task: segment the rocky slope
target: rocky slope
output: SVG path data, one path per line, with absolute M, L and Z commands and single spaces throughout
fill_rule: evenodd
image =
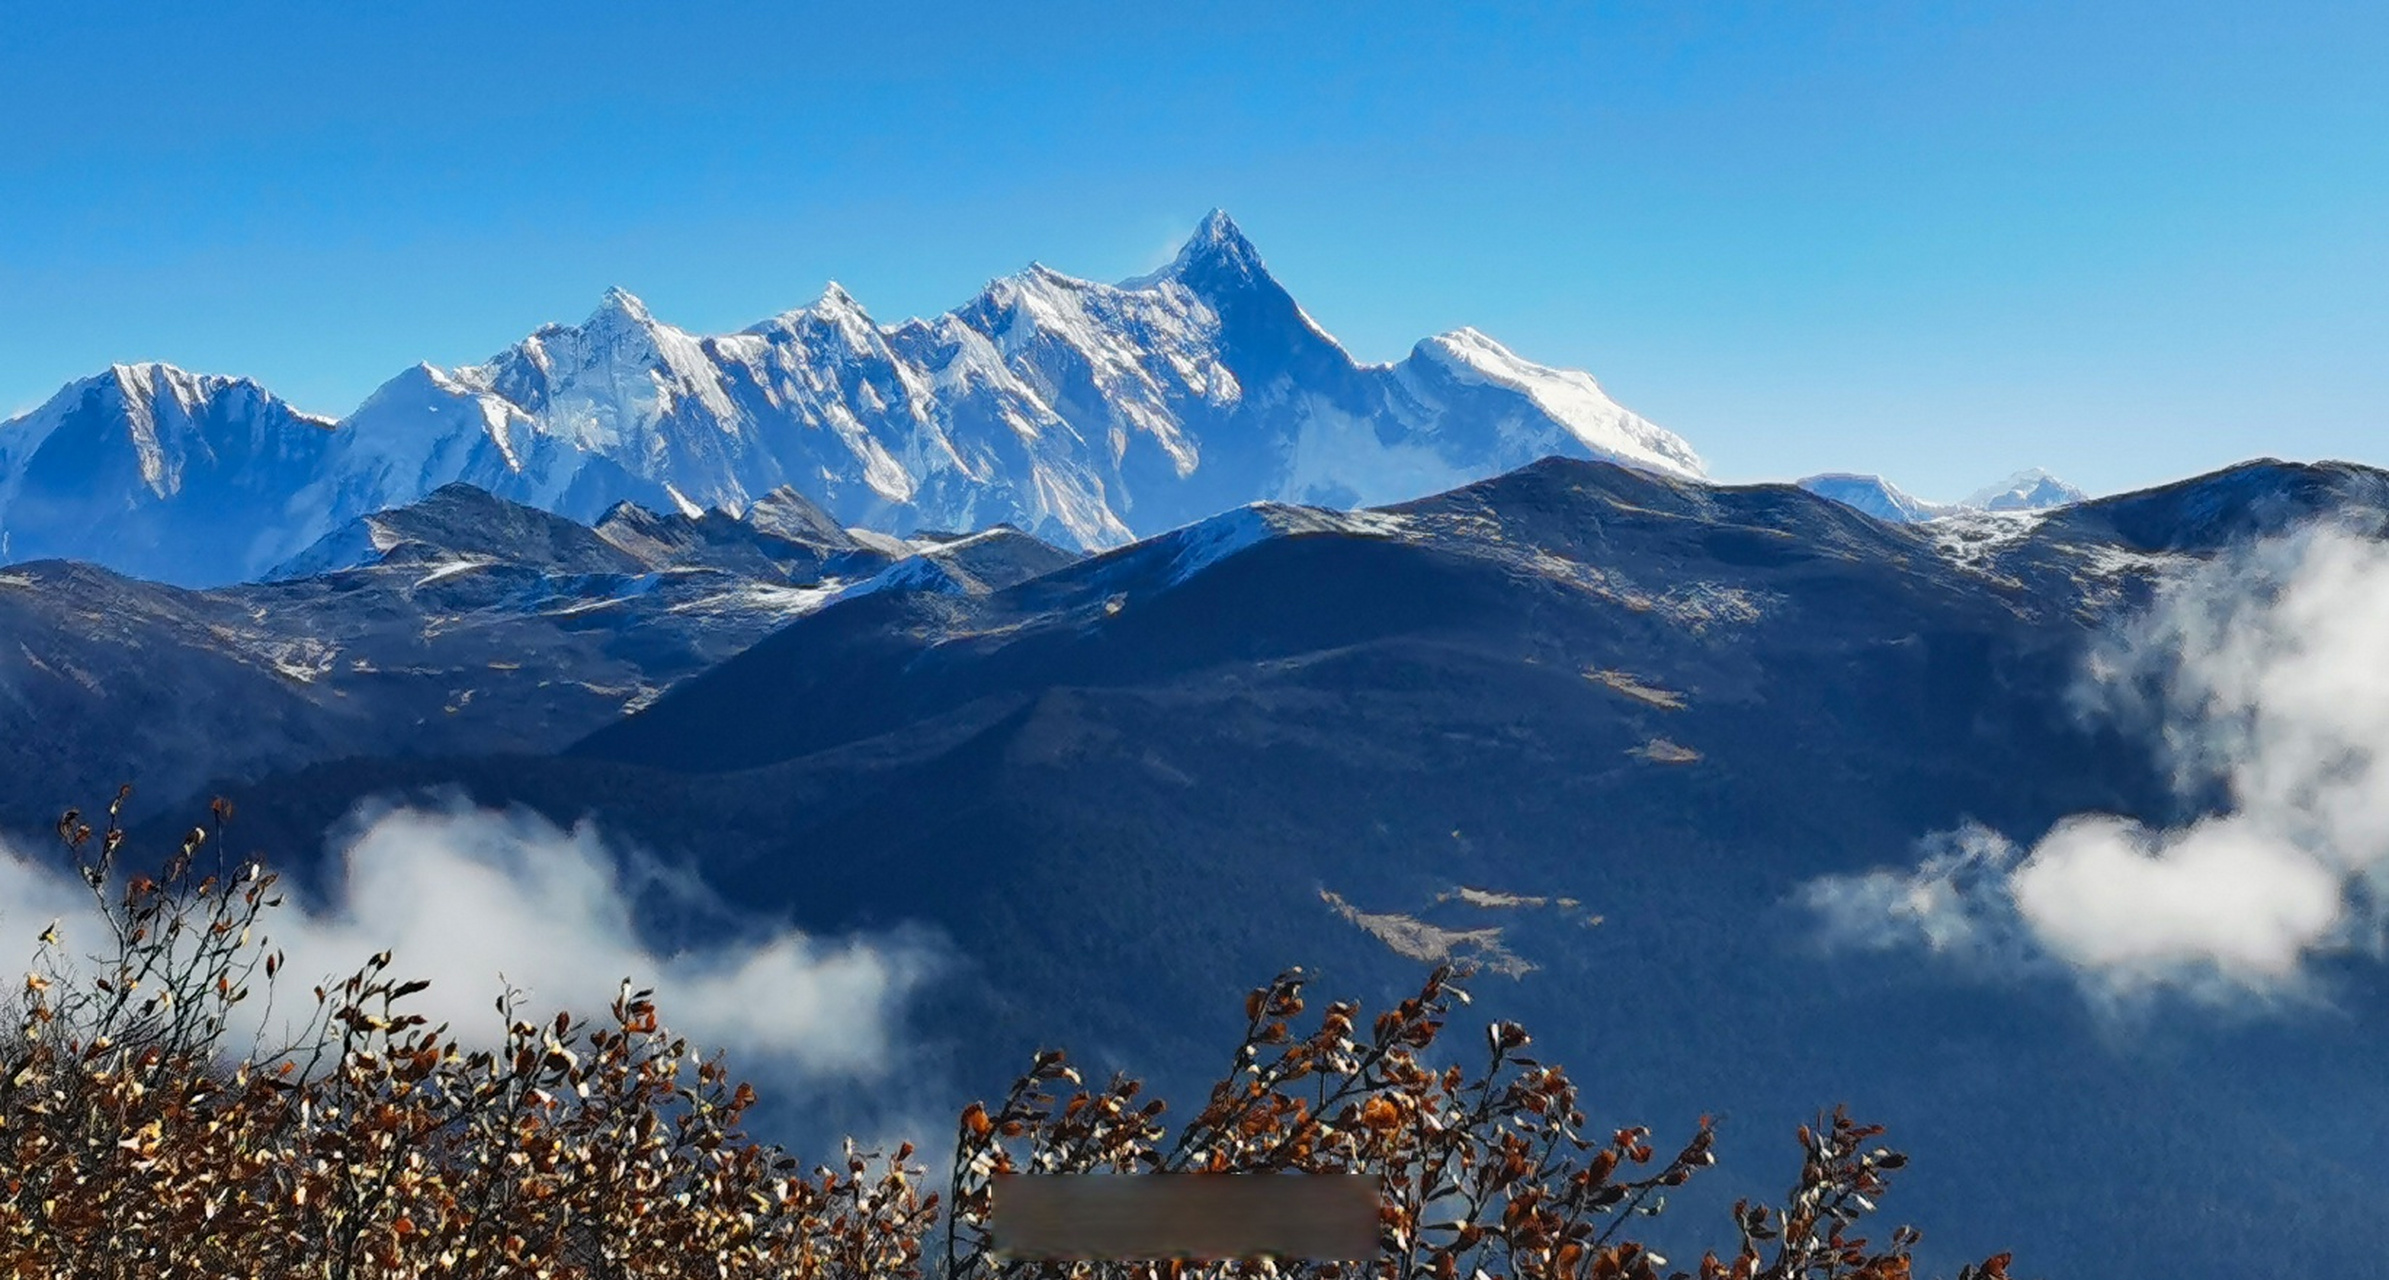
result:
M 212 776 L 236 778 L 354 755 L 556 750 L 847 591 L 874 589 L 880 576 L 938 574 L 953 593 L 984 592 L 1074 560 L 1076 556 L 1005 530 L 964 542 L 860 542 L 790 491 L 764 496 L 740 519 L 615 509 L 593 528 L 457 484 L 329 535 L 272 581 L 201 591 L 144 582 L 84 564 L 44 560 L 0 570 L 0 804 L 11 829 L 34 829 L 67 805 L 96 806 L 122 781 L 139 785 L 138 813 L 177 799 Z

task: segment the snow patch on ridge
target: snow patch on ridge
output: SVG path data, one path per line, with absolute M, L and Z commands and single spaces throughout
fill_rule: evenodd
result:
M 1320 534 L 1378 538 L 1398 537 L 1406 530 L 1405 518 L 1390 512 L 1361 510 L 1346 513 L 1322 508 L 1266 503 L 1256 503 L 1202 522 L 1172 535 L 1177 544 L 1166 579 L 1173 586 L 1252 546 L 1275 538 Z
M 1930 521 L 1923 526 L 1937 552 L 1956 567 L 2013 585 L 2016 580 L 1998 570 L 1999 557 L 2028 538 L 2048 516 L 2043 511 L 1993 511 L 1965 510 Z

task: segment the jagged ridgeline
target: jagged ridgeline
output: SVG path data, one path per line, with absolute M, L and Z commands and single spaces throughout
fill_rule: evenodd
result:
M 791 488 L 762 495 L 741 514 L 656 512 L 621 503 L 590 526 L 459 483 L 337 528 L 260 580 L 198 590 L 134 579 L 93 565 L 51 560 L 0 570 L 0 818 L 0 828 L 39 828 L 67 798 L 107 794 L 127 779 L 139 784 L 131 812 L 144 815 L 216 777 L 238 777 L 356 755 L 558 750 L 804 615 L 841 600 L 891 590 L 962 596 L 996 590 L 1077 561 L 1079 556 L 1004 525 L 967 535 L 924 532 L 909 540 L 845 529 Z
M 298 411 L 250 380 L 196 374 L 160 364 L 121 365 L 67 387 L 34 412 L 0 425 L 0 552 L 7 559 L 76 558 L 153 580 L 197 587 L 253 579 L 354 520 L 461 480 L 516 502 L 589 523 L 623 500 L 661 511 L 741 513 L 764 494 L 789 485 L 844 525 L 894 533 L 1010 525 L 1077 550 L 1119 546 L 1257 499 L 1353 506 L 1415 498 L 1556 454 L 1613 460 L 1681 476 L 1700 476 L 1703 464 L 1685 441 L 1616 404 L 1589 375 L 1531 364 L 1471 328 L 1427 339 L 1396 364 L 1360 364 L 1304 313 L 1226 214 L 1213 212 L 1163 270 L 1111 286 L 1037 267 L 995 281 L 966 305 L 936 318 L 883 326 L 842 289 L 732 335 L 696 336 L 655 319 L 633 295 L 613 289 L 581 325 L 547 325 L 479 366 L 406 369 L 338 421 Z

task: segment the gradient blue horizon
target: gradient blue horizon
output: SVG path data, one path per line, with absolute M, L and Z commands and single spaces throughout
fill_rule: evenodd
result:
M 1871 471 L 1943 499 L 2033 464 L 2097 492 L 2139 487 L 2262 454 L 2389 463 L 2389 89 L 2389 12 L 2376 5 L 2068 5 L 2006 4 L 1116 6 L 612 6 L 13 6 L 0 31 L 0 416 L 116 361 L 151 359 L 256 378 L 304 408 L 338 415 L 407 364 L 479 361 L 547 320 L 578 321 L 610 284 L 638 293 L 660 318 L 701 333 L 733 329 L 810 300 L 834 277 L 883 321 L 944 310 L 1034 259 L 1076 275 L 1115 280 L 1156 266 L 1208 207 L 1228 208 L 1310 314 L 1364 360 L 1396 359 L 1425 335 L 1473 324 L 1534 361 L 1591 370 L 1623 402 L 1693 441 L 1720 480 L 1784 479 L 1823 470 Z

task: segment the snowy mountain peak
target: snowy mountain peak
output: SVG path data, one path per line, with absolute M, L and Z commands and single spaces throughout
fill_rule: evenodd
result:
M 88 417 L 97 405 L 111 428 L 128 429 L 136 440 L 154 441 L 160 430 L 204 433 L 218 419 L 246 422 L 262 416 L 319 429 L 331 427 L 334 420 L 301 411 L 278 399 L 252 378 L 192 372 L 163 361 L 113 363 L 106 372 L 70 383 L 35 410 L 0 424 L 0 453 L 25 457 L 63 423 Z
M 1394 368 L 1397 375 L 1408 375 L 1415 385 L 1430 380 L 1501 389 L 1524 397 L 1590 452 L 1683 477 L 1698 478 L 1706 472 L 1703 462 L 1687 442 L 1618 405 L 1589 373 L 1554 368 L 1525 360 L 1477 329 L 1464 327 L 1424 340 L 1414 347 L 1411 360 Z
M 609 286 L 602 295 L 598 305 L 578 328 L 586 333 L 653 328 L 657 323 L 641 299 L 620 286 Z
M 1962 505 L 1993 511 L 2037 510 L 2067 505 L 2086 500 L 2088 496 L 2084 491 L 2061 480 L 2046 470 L 2036 467 L 2017 472 L 2001 482 L 1970 495 Z
M 127 405 L 127 412 L 149 416 L 168 406 L 184 417 L 204 414 L 212 403 L 229 394 L 259 404 L 271 402 L 294 418 L 327 427 L 334 420 L 300 411 L 278 402 L 259 382 L 247 377 L 195 373 L 166 362 L 150 361 L 111 364 L 108 372 L 67 385 L 48 405 L 78 400 L 94 389 L 112 390 Z
M 1225 211 L 1215 208 L 1207 214 L 1181 248 L 1173 263 L 1173 274 L 1184 277 L 1194 270 L 1204 268 L 1220 269 L 1233 268 L 1255 273 L 1261 269 L 1261 259 L 1257 249 Z
M 1248 251 L 1252 248 L 1232 218 L 1223 208 L 1213 207 L 1199 222 L 1189 242 L 1189 248 L 1198 243 L 1217 245 L 1239 245 Z
M 1011 523 L 1036 536 L 1084 550 L 1115 546 L 1258 500 L 1352 506 L 1402 502 L 1563 453 L 1697 477 L 1702 464 L 1686 443 L 1618 405 L 1590 375 L 1531 363 L 1472 328 L 1430 339 L 1399 364 L 1358 364 L 1300 309 L 1232 218 L 1206 215 L 1164 271 L 1121 286 L 1087 281 L 1042 265 L 993 281 L 975 299 L 945 314 L 884 328 L 834 282 L 812 303 L 734 333 L 701 337 L 657 320 L 635 295 L 611 288 L 582 325 L 547 324 L 479 365 L 409 370 L 386 382 L 316 448 L 281 424 L 309 421 L 257 391 L 240 413 L 188 413 L 206 382 L 162 370 L 107 376 L 127 393 L 70 394 L 90 439 L 135 442 L 143 452 L 129 483 L 161 501 L 139 557 L 90 516 L 126 499 L 126 483 L 59 450 L 46 466 L 30 466 L 34 430 L 0 431 L 1 556 L 35 546 L 185 583 L 219 583 L 259 573 L 367 514 L 413 502 L 454 480 L 573 520 L 594 521 L 623 501 L 701 521 L 708 510 L 743 511 L 786 528 L 887 534 Z M 240 520 L 211 524 L 178 477 L 206 472 L 247 494 Z M 170 565 L 179 539 L 218 544 Z M 818 513 L 763 500 L 784 486 Z M 180 423 L 206 416 L 207 432 L 182 432 Z
M 2089 495 L 2040 468 L 2019 472 L 1998 484 L 1980 490 L 1957 503 L 1935 503 L 1916 499 L 1876 474 L 1826 473 L 1807 477 L 1795 482 L 1803 489 L 1892 523 L 1915 523 L 1973 511 L 2036 511 L 2086 501 Z
M 784 323 L 793 326 L 820 326 L 837 333 L 845 347 L 854 354 L 867 355 L 882 347 L 881 327 L 869 314 L 863 304 L 835 280 L 829 282 L 816 301 L 780 318 Z
M 1890 523 L 1914 523 L 1950 513 L 1951 507 L 1922 501 L 1905 492 L 1879 475 L 1835 472 L 1809 476 L 1796 482 L 1801 488 Z
M 1481 368 L 1517 371 L 1523 368 L 1541 370 L 1541 366 L 1529 365 L 1496 340 L 1474 327 L 1464 326 L 1420 341 L 1414 349 L 1415 353 Z M 1580 375 L 1589 382 L 1591 375 Z
M 818 333 L 824 328 L 859 335 L 879 333 L 881 328 L 858 298 L 832 279 L 813 302 L 789 310 L 742 330 L 738 336 L 763 338 L 768 342 L 788 341 L 806 332 Z M 906 325 L 919 325 L 921 321 L 911 320 Z
M 1204 296 L 1215 297 L 1224 292 L 1240 291 L 1258 281 L 1272 281 L 1257 249 L 1225 211 L 1215 208 L 1201 220 L 1170 263 L 1151 273 L 1119 282 L 1122 289 L 1150 290 L 1175 281 Z
M 169 398 L 186 413 L 205 403 L 211 394 L 245 379 L 197 375 L 162 361 L 112 364 L 108 375 L 114 379 L 118 390 L 128 402 L 148 406 Z
M 121 572 L 178 583 L 228 581 L 255 571 L 274 554 L 287 503 L 316 475 L 337 434 L 328 420 L 296 411 L 250 379 L 197 374 L 161 362 L 112 365 L 106 372 L 70 384 L 33 412 L 0 425 L 0 553 L 13 561 L 54 557 L 98 560 Z

